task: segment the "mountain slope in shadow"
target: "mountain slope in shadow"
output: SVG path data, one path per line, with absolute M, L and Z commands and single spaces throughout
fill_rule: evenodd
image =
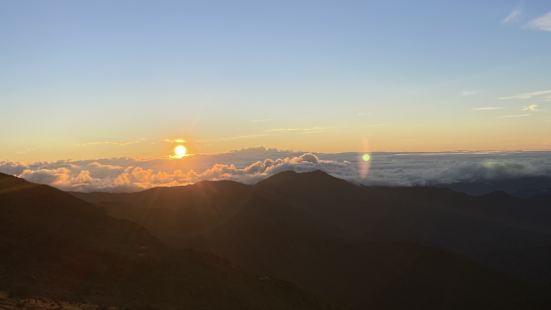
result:
M 85 302 L 100 305 L 113 305 L 126 308 L 195 309 L 318 309 L 322 308 L 310 296 L 287 282 L 245 274 L 231 267 L 224 261 L 212 255 L 191 251 L 173 251 L 165 246 L 142 227 L 126 220 L 112 218 L 99 208 L 51 187 L 33 184 L 10 176 L 0 174 L 0 259 L 0 290 L 7 291 L 15 298 L 39 297 L 76 302 Z
M 81 198 L 98 203 L 115 216 L 136 221 L 173 246 L 211 251 L 252 272 L 263 273 L 292 281 L 326 298 L 330 302 L 342 308 L 359 309 L 370 307 L 381 309 L 401 309 L 405 307 L 429 309 L 506 309 L 525 308 L 547 303 L 545 288 L 525 284 L 477 263 L 505 269 L 519 261 L 499 265 L 504 259 L 495 256 L 505 250 L 514 252 L 529 248 L 549 245 L 548 210 L 540 205 L 525 206 L 523 200 L 513 201 L 501 196 L 474 197 L 444 189 L 422 188 L 363 188 L 318 171 L 309 173 L 284 172 L 273 176 L 253 186 L 240 185 L 232 182 L 210 182 L 172 189 L 156 189 L 134 194 L 76 194 Z M 184 223 L 194 223 L 193 228 L 185 227 Z
M 525 198 L 539 198 L 551 195 L 551 177 L 543 176 L 526 176 L 524 177 L 508 177 L 488 180 L 468 181 L 459 182 L 448 184 L 435 184 L 435 185 L 474 195 L 482 195 L 491 193 L 497 191 L 503 191 L 513 196 Z

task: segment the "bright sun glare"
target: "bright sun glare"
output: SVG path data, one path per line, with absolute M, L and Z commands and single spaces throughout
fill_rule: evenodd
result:
M 187 150 L 185 146 L 183 145 L 177 145 L 174 149 L 174 155 L 170 157 L 173 158 L 180 159 L 186 156 L 187 152 Z

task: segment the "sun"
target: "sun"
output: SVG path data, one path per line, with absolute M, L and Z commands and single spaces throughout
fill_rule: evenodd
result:
M 187 150 L 185 146 L 183 145 L 177 145 L 174 149 L 174 155 L 170 156 L 171 158 L 180 159 L 186 156 L 187 152 Z

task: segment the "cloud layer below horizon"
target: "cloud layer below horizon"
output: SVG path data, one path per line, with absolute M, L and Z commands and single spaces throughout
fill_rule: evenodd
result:
M 298 172 L 322 170 L 334 176 L 360 184 L 373 185 L 396 185 L 405 186 L 477 181 L 504 178 L 532 176 L 551 176 L 551 154 L 538 152 L 520 153 L 378 153 L 372 154 L 370 162 L 363 162 L 357 153 L 326 154 L 320 153 L 304 153 L 261 148 L 211 155 L 199 155 L 181 160 L 141 160 L 126 158 L 91 160 L 72 160 L 49 162 L 39 162 L 27 164 L 9 161 L 0 162 L 0 172 L 17 176 L 33 182 L 50 185 L 64 190 L 79 191 L 134 191 L 163 186 L 180 186 L 204 180 L 232 180 L 252 184 L 279 172 L 290 170 Z M 369 172 L 363 178 L 363 174 L 368 168 Z

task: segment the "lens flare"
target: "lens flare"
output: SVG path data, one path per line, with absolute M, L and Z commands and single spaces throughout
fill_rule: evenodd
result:
M 369 152 L 369 149 L 368 142 L 367 138 L 363 138 L 362 152 L 358 154 L 358 167 L 359 173 L 361 178 L 367 178 L 368 173 L 371 165 L 372 160 L 372 156 Z

